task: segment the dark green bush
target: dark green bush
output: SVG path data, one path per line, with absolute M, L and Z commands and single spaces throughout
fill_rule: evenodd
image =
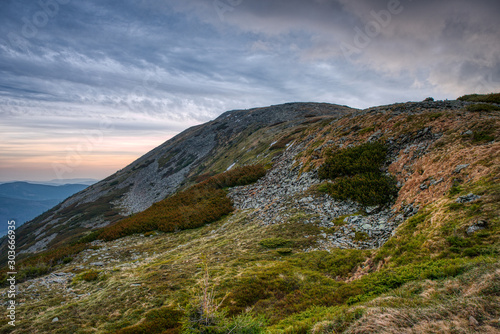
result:
M 470 112 L 480 112 L 499 111 L 500 109 L 500 107 L 491 104 L 483 103 L 480 103 L 476 104 L 468 105 L 466 109 Z
M 363 173 L 375 173 L 380 172 L 380 168 L 384 163 L 387 151 L 385 147 L 380 143 L 376 142 L 377 143 L 367 143 L 362 145 L 333 152 L 326 159 L 324 164 L 319 169 L 318 174 L 321 179 L 334 179 L 338 177 L 348 176 L 352 176 Z
M 82 274 L 82 279 L 88 282 L 94 281 L 98 279 L 99 274 L 100 273 L 94 270 L 90 270 Z
M 327 184 L 328 193 L 333 197 L 340 200 L 352 200 L 357 202 L 364 206 L 370 206 L 385 205 L 394 201 L 397 196 L 398 192 L 395 179 L 392 177 L 384 175 L 380 173 L 366 173 L 364 174 L 358 174 L 352 177 L 338 179 L 333 183 Z
M 319 169 L 318 173 L 320 178 L 334 180 L 334 182 L 320 185 L 317 191 L 327 192 L 333 197 L 340 200 L 352 200 L 357 202 L 364 206 L 382 206 L 393 202 L 397 196 L 398 192 L 396 185 L 396 181 L 393 177 L 382 174 L 381 169 L 385 161 L 387 150 L 381 143 L 368 143 L 355 147 L 348 148 L 330 153 L 325 162 Z
M 481 102 L 492 103 L 496 103 L 500 104 L 500 93 L 494 93 L 490 94 L 475 94 L 465 95 L 458 98 L 458 100 L 462 101 L 473 102 Z
M 264 239 L 259 242 L 260 245 L 266 248 L 273 249 L 281 247 L 286 247 L 291 245 L 292 243 L 291 241 L 283 238 L 278 237 L 276 238 L 270 238 Z
M 321 251 L 297 254 L 293 258 L 289 259 L 290 262 L 299 267 L 307 268 L 335 277 L 344 277 L 351 273 L 355 268 L 366 260 L 367 256 L 365 251 L 354 249 L 351 250 L 347 249 L 335 249 L 330 252 L 325 251 Z
M 175 334 L 180 333 L 181 323 L 183 312 L 169 307 L 163 307 L 163 308 L 151 310 L 146 314 L 145 319 L 142 323 L 124 328 L 116 332 L 116 334 Z
M 489 142 L 494 140 L 496 138 L 493 136 L 493 132 L 491 129 L 487 129 L 485 130 L 479 131 L 475 131 L 473 134 L 472 142 Z

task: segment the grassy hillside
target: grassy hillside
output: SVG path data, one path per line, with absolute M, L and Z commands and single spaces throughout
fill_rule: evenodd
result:
M 52 264 L 58 275 L 46 276 L 20 284 L 18 315 L 20 320 L 15 330 L 0 320 L 0 331 L 7 333 L 244 333 L 495 333 L 500 331 L 500 245 L 500 143 L 500 112 L 470 110 L 471 103 L 457 103 L 453 101 L 399 104 L 374 108 L 342 117 L 322 117 L 272 135 L 268 128 L 257 133 L 262 142 L 252 136 L 235 144 L 238 149 L 224 154 L 224 163 L 211 162 L 219 171 L 232 161 L 245 157 L 247 163 L 273 162 L 265 176 L 261 167 L 247 167 L 216 176 L 205 175 L 191 181 L 194 185 L 143 212 L 127 218 L 75 245 L 70 259 Z M 340 211 L 332 212 L 327 223 L 297 204 L 308 203 L 316 208 L 318 201 L 328 201 L 337 205 L 357 205 L 359 212 L 345 215 Z M 359 182 L 369 191 L 388 183 L 391 193 L 381 201 L 362 203 L 366 199 L 353 182 Z M 388 240 L 379 247 L 365 247 L 364 241 L 378 238 L 379 225 L 395 226 Z M 250 204 L 241 210 L 236 202 L 231 209 L 224 193 L 242 189 Z M 330 247 L 328 241 L 341 233 L 351 240 L 352 247 Z M 278 169 L 288 169 L 283 158 L 298 151 L 291 169 L 295 172 L 272 173 Z M 372 219 L 369 227 L 358 229 L 351 223 L 355 219 Z M 291 195 L 297 206 L 278 206 Z M 295 189 L 275 190 L 280 184 L 291 184 Z M 271 223 L 278 214 L 287 219 L 279 223 Z M 267 194 L 273 194 L 265 204 L 257 202 Z M 247 147 L 254 144 L 255 156 Z M 298 183 L 285 179 L 294 176 Z

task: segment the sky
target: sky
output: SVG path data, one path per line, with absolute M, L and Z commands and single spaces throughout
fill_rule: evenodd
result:
M 208 121 L 228 110 L 250 108 L 290 102 L 327 102 L 361 108 L 398 102 L 419 101 L 425 98 L 452 99 L 467 93 L 500 92 L 500 2 L 496 0 L 456 1 L 402 0 L 177 0 L 1 0 L 0 5 L 0 182 L 15 180 L 46 180 L 85 177 L 101 179 L 120 169 L 188 127 Z

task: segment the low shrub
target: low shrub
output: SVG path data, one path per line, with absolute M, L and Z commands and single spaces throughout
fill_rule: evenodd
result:
M 374 143 L 368 143 L 358 146 L 340 150 L 334 152 L 329 154 L 324 163 L 319 169 L 318 174 L 321 179 L 334 179 L 338 177 L 348 176 L 352 176 L 363 173 L 378 173 L 385 160 L 387 149 L 380 143 L 376 142 Z
M 343 200 L 352 200 L 357 202 L 364 206 L 383 206 L 391 203 L 396 199 L 398 192 L 396 185 L 396 181 L 394 177 L 385 175 L 380 171 L 385 161 L 387 150 L 381 143 L 376 142 L 374 143 L 366 143 L 362 145 L 341 150 L 329 154 L 325 162 L 319 169 L 318 173 L 320 178 L 334 180 L 334 183 L 325 183 L 318 186 L 318 191 L 322 192 L 326 192 L 336 199 Z
M 292 254 L 293 250 L 289 248 L 281 248 L 277 250 L 277 253 L 280 255 L 288 255 Z
M 367 251 L 352 249 L 332 249 L 330 252 L 324 251 L 311 252 L 298 254 L 289 259 L 290 262 L 299 267 L 307 268 L 325 274 L 335 277 L 346 277 L 359 265 L 365 261 L 368 255 Z
M 328 183 L 326 187 L 329 194 L 333 197 L 339 200 L 352 200 L 357 202 L 364 206 L 382 206 L 393 202 L 397 196 L 398 192 L 396 181 L 393 177 L 387 176 L 380 173 L 366 173 L 364 174 L 358 174 L 352 177 L 338 179 L 333 183 Z
M 118 330 L 115 334 L 176 334 L 181 333 L 181 321 L 184 315 L 182 311 L 169 307 L 163 307 L 158 309 L 154 309 L 148 312 L 145 316 L 145 320 L 141 323 Z
M 85 271 L 82 275 L 81 273 L 81 279 L 87 282 L 95 281 L 97 280 L 99 276 L 99 272 L 94 270 L 90 270 L 86 272 Z
M 466 108 L 467 111 L 472 112 L 482 112 L 499 111 L 500 109 L 500 107 L 499 107 L 495 105 L 484 103 L 478 103 L 476 104 L 468 105 Z
M 270 150 L 275 150 L 282 149 L 286 148 L 289 143 L 296 138 L 292 135 L 288 135 L 280 139 L 276 142 L 270 147 Z
M 494 140 L 496 138 L 493 136 L 493 132 L 491 129 L 488 129 L 480 131 L 475 131 L 473 134 L 472 141 L 475 142 L 489 142 Z
M 264 239 L 259 242 L 260 245 L 266 248 L 273 249 L 277 248 L 290 246 L 292 243 L 292 241 L 282 238 L 279 237 L 275 238 L 270 238 Z
M 185 229 L 196 228 L 215 221 L 233 211 L 232 201 L 226 195 L 224 188 L 245 185 L 255 182 L 261 177 L 265 175 L 266 169 L 261 165 L 253 165 L 251 166 L 237 167 L 227 172 L 213 176 L 202 182 L 174 195 L 154 204 L 146 210 L 120 221 L 114 225 L 104 228 L 95 236 L 87 235 L 86 240 L 97 237 L 108 241 L 136 233 L 144 233 L 156 230 L 164 232 L 172 232 Z
M 491 94 L 471 94 L 462 96 L 457 99 L 461 101 L 474 102 L 478 102 L 495 103 L 500 104 L 500 93 L 493 93 Z

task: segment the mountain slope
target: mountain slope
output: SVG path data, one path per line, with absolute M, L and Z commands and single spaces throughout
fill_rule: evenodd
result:
M 240 129 L 233 137 L 219 135 L 218 147 L 187 172 L 176 189 L 183 190 L 138 214 L 96 230 L 70 252 L 44 263 L 44 255 L 26 263 L 20 274 L 40 276 L 20 284 L 18 316 L 24 320 L 14 329 L 0 322 L 0 329 L 7 332 L 138 333 L 228 333 L 396 333 L 477 332 L 494 333 L 499 330 L 500 302 L 499 290 L 500 200 L 500 116 L 497 103 L 484 110 L 473 103 L 461 101 L 426 101 L 377 107 L 359 111 L 332 107 L 331 112 L 313 116 L 306 107 L 297 119 L 290 117 L 282 123 Z M 209 175 L 227 170 L 232 164 L 241 165 L 261 163 L 268 167 L 267 173 L 254 183 L 239 186 L 235 183 L 221 184 L 234 208 L 229 214 L 203 225 L 189 226 L 190 217 L 199 213 L 190 205 L 171 218 L 162 210 L 187 194 L 208 198 L 196 188 L 228 174 Z M 397 195 L 375 205 L 353 201 L 372 191 L 386 178 L 396 183 Z M 208 123 L 216 133 L 237 125 L 250 110 L 223 115 L 226 125 Z M 88 203 L 89 212 L 82 212 L 77 205 L 65 212 L 57 209 L 60 220 L 66 214 L 78 217 L 96 212 L 101 202 Z M 126 227 L 141 227 L 103 241 L 99 237 L 126 222 Z M 205 126 L 199 126 L 165 145 L 178 147 Z M 59 225 L 59 231 L 83 233 L 83 228 Z M 157 225 L 147 223 L 150 219 L 179 227 L 164 230 Z M 111 187 L 108 201 L 116 201 Z M 295 104 L 275 107 L 290 110 Z M 163 156 L 156 149 L 147 155 Z M 320 170 L 341 171 L 338 175 Z M 381 156 L 371 160 L 372 152 Z
M 113 175 L 73 196 L 43 215 L 26 224 L 18 231 L 19 235 L 17 245 L 21 250 L 38 251 L 76 239 L 84 232 L 113 223 L 133 213 L 143 211 L 156 202 L 173 193 L 186 184 L 192 183 L 196 176 L 208 172 L 221 172 L 233 164 L 242 165 L 259 155 L 266 152 L 269 146 L 281 132 L 291 131 L 322 116 L 337 117 L 353 112 L 354 109 L 330 104 L 310 103 L 289 103 L 289 104 L 246 110 L 228 111 L 213 121 L 188 129 L 145 155 Z M 29 236 L 44 234 L 46 239 L 38 244 L 44 247 L 32 247 L 37 242 Z M 261 156 L 259 161 L 270 161 L 270 156 Z

